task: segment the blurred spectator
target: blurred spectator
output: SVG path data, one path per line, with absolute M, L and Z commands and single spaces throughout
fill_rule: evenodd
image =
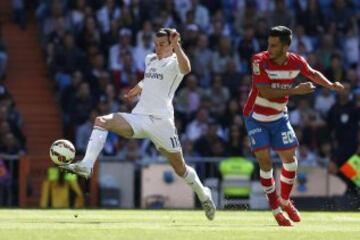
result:
M 145 69 L 145 57 L 149 54 L 153 53 L 154 51 L 153 35 L 150 33 L 146 33 L 142 35 L 142 39 L 138 43 L 134 49 L 133 51 L 133 55 L 134 63 L 138 72 L 140 72 L 144 73 Z
M 86 0 L 76 0 L 73 8 L 70 13 L 71 24 L 76 32 L 80 32 L 80 31 L 84 26 L 86 10 Z
M 114 45 L 110 48 L 109 58 L 108 63 L 109 61 L 109 67 L 111 71 L 121 71 L 123 67 L 123 59 L 126 54 L 132 54 L 133 50 L 131 44 L 131 39 L 132 35 L 131 30 L 124 28 L 119 31 L 119 43 L 118 43 Z
M 13 10 L 13 18 L 14 22 L 20 26 L 23 30 L 26 28 L 26 19 L 25 4 L 24 0 L 11 0 L 11 2 Z
M 196 152 L 199 156 L 214 157 L 220 157 L 227 156 L 227 154 L 225 146 L 225 141 L 221 138 L 218 135 L 219 126 L 217 123 L 211 122 L 208 126 L 206 134 L 205 134 L 199 138 L 194 142 L 194 152 Z
M 318 166 L 317 159 L 317 157 L 314 152 L 311 151 L 305 144 L 301 144 L 297 150 L 296 152 L 296 156 L 298 160 L 300 166 L 311 166 L 313 167 Z
M 20 145 L 18 141 L 12 133 L 9 132 L 4 135 L 2 135 L 0 147 L 0 152 L 4 154 L 15 155 L 17 155 L 23 153 L 23 152 Z
M 113 19 L 114 20 L 121 16 L 121 11 L 119 7 L 116 4 L 115 0 L 106 0 L 103 6 L 100 10 L 97 11 L 96 16 L 98 21 L 100 25 L 101 31 L 103 33 L 108 33 L 110 29 L 110 23 Z
M 351 24 L 351 25 L 347 27 L 347 29 L 343 45 L 344 54 L 346 62 L 349 66 L 354 68 L 359 63 L 360 59 L 360 51 L 359 40 L 360 42 L 358 26 L 354 25 L 356 24 Z
M 359 89 L 360 89 L 360 79 L 356 74 L 356 70 L 351 68 L 349 68 L 346 73 L 346 78 L 344 80 L 350 84 L 351 88 L 356 90 Z
M 333 145 L 336 149 L 336 153 L 334 157 L 334 162 L 335 160 L 337 166 L 341 166 L 356 150 L 358 146 L 358 140 L 357 136 L 359 129 L 359 120 L 360 122 L 358 111 L 355 107 L 354 102 L 350 100 L 350 86 L 348 83 L 344 83 L 345 90 L 341 93 L 338 96 L 337 102 L 335 104 L 329 111 L 327 121 L 329 130 L 331 134 Z
M 331 57 L 331 66 L 326 69 L 325 70 L 325 74 L 328 79 L 331 79 L 331 81 L 335 81 L 342 82 L 345 76 L 345 71 L 342 65 L 341 56 L 337 54 L 333 54 Z
M 315 97 L 314 109 L 320 112 L 321 116 L 325 118 L 327 117 L 327 114 L 330 109 L 334 104 L 336 100 L 335 97 L 330 90 L 326 88 L 323 88 L 319 91 L 321 92 Z
M 82 155 L 85 153 L 88 141 L 88 140 L 90 137 L 94 122 L 95 122 L 95 118 L 98 116 L 98 112 L 96 110 L 92 110 L 89 115 L 89 117 L 87 121 L 80 125 L 76 127 L 75 140 L 75 145 L 77 152 L 77 154 Z
M 316 53 L 320 62 L 321 62 L 324 68 L 328 68 L 331 64 L 331 57 L 333 54 L 336 48 L 334 44 L 334 38 L 333 36 L 329 34 L 324 34 L 326 35 L 322 35 L 320 39 L 320 45 L 317 50 Z
M 306 5 L 306 9 L 304 10 L 300 10 L 297 15 L 297 20 L 298 24 L 304 26 L 305 34 L 306 34 L 314 38 L 315 38 L 320 34 L 324 32 L 324 17 L 322 12 L 318 4 L 318 0 L 309 0 Z
M 246 25 L 244 28 L 244 34 L 238 45 L 238 54 L 241 58 L 244 63 L 245 61 L 248 71 L 250 68 L 250 62 L 253 54 L 254 54 L 260 50 L 259 42 L 258 41 L 254 35 L 255 34 L 253 25 Z
M 84 207 L 84 197 L 81 189 L 77 181 L 77 176 L 74 174 L 64 172 L 55 167 L 48 168 L 48 178 L 42 184 L 40 204 L 40 208 L 67 208 L 71 207 L 80 208 Z M 72 204 L 70 194 L 75 193 L 75 198 Z
M 84 56 L 80 50 L 75 44 L 74 36 L 68 32 L 64 37 L 63 46 L 57 46 L 57 50 L 56 50 L 52 67 L 54 72 L 56 81 L 60 91 L 61 91 L 65 88 L 71 84 L 71 75 L 75 70 L 84 68 Z
M 327 22 L 328 21 L 332 23 L 335 23 L 336 29 L 339 33 L 345 34 L 346 28 L 351 24 L 351 20 L 354 14 L 354 11 L 349 7 L 348 3 L 344 0 L 334 0 L 329 10 L 326 15 Z
M 186 83 L 185 87 L 180 90 L 175 100 L 176 100 L 176 104 L 175 109 L 187 119 L 193 115 L 198 108 L 199 110 L 200 102 L 200 101 L 203 95 L 203 89 L 201 89 L 198 85 L 198 81 L 197 77 L 193 74 L 189 74 L 185 79 Z
M 121 150 L 120 155 L 120 159 L 122 159 L 126 161 L 135 161 L 140 159 L 141 157 L 138 141 L 134 139 L 130 139 L 126 144 L 124 148 Z
M 234 50 L 231 44 L 231 39 L 227 37 L 222 37 L 219 42 L 219 45 L 218 49 L 214 52 L 212 60 L 213 72 L 219 74 L 220 74 L 224 73 L 228 64 L 230 60 L 234 60 L 235 62 L 236 67 L 237 71 L 240 71 L 240 60 L 238 55 Z
M 227 147 L 226 151 L 229 156 L 242 156 L 243 152 L 243 147 L 244 149 L 243 142 L 243 137 L 244 139 L 246 135 L 245 133 L 241 131 L 241 127 L 236 124 L 232 124 L 234 125 L 230 125 L 229 130 L 229 135 L 228 140 L 226 145 Z
M 291 13 L 287 8 L 286 5 L 285 0 L 275 0 L 275 7 L 274 11 L 271 12 L 269 18 L 270 26 L 275 26 L 279 25 L 286 26 L 292 28 L 293 28 L 295 20 L 293 15 Z
M 98 52 L 96 53 L 91 55 L 90 58 L 90 63 L 87 68 L 85 72 L 85 79 L 90 85 L 91 89 L 94 93 L 98 91 L 99 83 L 99 79 L 103 77 L 104 72 L 106 72 L 104 55 L 102 53 Z
M 305 30 L 303 26 L 301 25 L 297 25 L 295 29 L 294 34 L 291 45 L 289 49 L 290 51 L 299 52 L 299 47 L 300 49 L 301 44 L 303 44 L 305 48 L 305 52 L 308 53 L 313 51 L 313 44 L 309 36 L 305 35 Z
M 70 102 L 69 112 L 70 118 L 70 123 L 75 125 L 74 126 L 84 123 L 87 119 L 88 115 L 93 108 L 95 100 L 91 97 L 91 93 L 90 88 L 88 83 L 82 82 L 77 90 L 75 98 Z
M 194 12 L 195 22 L 202 30 L 206 30 L 209 24 L 209 13 L 208 9 L 201 4 L 200 5 L 199 0 L 191 0 L 192 5 L 191 7 Z
M 192 70 L 199 78 L 199 85 L 202 87 L 206 88 L 210 86 L 210 77 L 212 69 L 212 56 L 213 52 L 208 48 L 208 36 L 205 34 L 200 34 L 197 39 L 197 43 L 196 47 L 194 51 L 193 58 L 191 62 L 192 66 Z
M 5 77 L 5 73 L 7 64 L 8 57 L 4 41 L 3 39 L 1 25 L 0 26 L 0 82 Z
M 196 115 L 196 118 L 187 125 L 186 132 L 186 139 L 190 141 L 194 141 L 201 137 L 207 130 L 208 126 L 208 121 L 209 117 L 208 112 L 206 109 L 199 109 L 199 110 Z
M 223 115 L 225 113 L 226 105 L 226 104 L 230 97 L 230 94 L 228 88 L 224 87 L 222 81 L 222 79 L 221 75 L 214 75 L 212 81 L 211 88 L 204 92 L 205 95 L 210 99 L 211 103 L 211 107 L 210 112 L 211 110 L 211 115 L 215 117 L 216 119 L 220 119 Z
M 96 28 L 96 23 L 93 17 L 89 16 L 85 18 L 85 25 L 81 32 L 80 33 L 78 39 L 77 38 L 78 45 L 83 51 L 88 50 L 90 46 L 95 46 L 100 47 L 101 43 L 101 36 L 100 31 Z

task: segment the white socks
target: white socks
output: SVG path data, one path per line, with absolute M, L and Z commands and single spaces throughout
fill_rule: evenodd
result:
M 197 195 L 200 201 L 203 202 L 209 198 L 209 197 L 206 192 L 205 188 L 201 182 L 197 174 L 193 168 L 189 166 L 186 166 L 186 171 L 183 177 L 183 178 L 185 181 L 193 190 Z
M 85 156 L 81 162 L 81 164 L 83 164 L 87 167 L 88 167 L 92 168 L 99 155 L 103 148 L 108 134 L 108 130 L 95 126 L 91 134 L 87 147 L 86 151 Z

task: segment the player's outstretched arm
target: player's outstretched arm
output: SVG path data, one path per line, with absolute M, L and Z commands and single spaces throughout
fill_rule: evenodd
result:
M 273 99 L 280 98 L 285 96 L 294 95 L 303 95 L 311 93 L 315 90 L 315 86 L 310 82 L 305 82 L 307 83 L 301 83 L 293 88 L 287 89 L 276 89 L 269 87 L 271 86 L 265 85 L 257 86 L 261 96 L 267 99 Z
M 175 54 L 176 54 L 179 66 L 180 72 L 183 74 L 187 74 L 191 71 L 191 67 L 190 62 L 187 56 L 183 50 L 181 46 L 179 41 L 180 35 L 176 30 L 173 30 L 172 34 L 171 32 L 170 42 L 174 49 Z
M 337 91 L 341 91 L 345 88 L 344 87 L 340 82 L 331 82 L 320 72 L 316 70 L 312 69 L 312 74 L 311 74 L 307 77 L 314 82 L 326 88 Z

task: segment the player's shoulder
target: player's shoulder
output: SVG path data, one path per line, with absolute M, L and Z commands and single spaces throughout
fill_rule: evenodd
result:
M 291 52 L 289 52 L 288 55 L 288 60 L 293 62 L 296 63 L 306 63 L 307 61 L 306 62 L 305 58 L 298 54 Z
M 252 60 L 257 62 L 262 63 L 268 60 L 269 59 L 269 55 L 268 51 L 265 51 L 257 53 L 252 56 Z
M 145 60 L 146 64 L 149 64 L 157 59 L 157 57 L 155 53 L 151 53 L 147 55 L 146 54 Z

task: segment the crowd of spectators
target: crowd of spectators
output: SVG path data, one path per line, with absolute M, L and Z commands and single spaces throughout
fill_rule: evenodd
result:
M 342 82 L 346 89 L 341 95 L 319 87 L 314 94 L 303 97 L 292 97 L 288 106 L 289 116 L 301 144 L 297 154 L 300 164 L 313 166 L 333 164 L 334 169 L 355 152 L 360 140 L 359 124 L 360 120 L 360 48 L 359 44 L 360 4 L 355 0 L 221 0 L 121 0 L 82 0 L 70 1 L 62 0 L 38 1 L 36 12 L 44 51 L 51 76 L 54 81 L 63 113 L 64 135 L 74 141 L 79 152 L 85 151 L 95 116 L 120 111 L 130 112 L 135 103 L 124 100 L 124 94 L 143 77 L 145 56 L 154 50 L 154 33 L 161 27 L 174 27 L 181 33 L 182 45 L 191 61 L 192 72 L 185 77 L 174 99 L 176 123 L 181 140 L 185 156 L 205 156 L 210 157 L 239 155 L 251 156 L 242 118 L 242 109 L 251 85 L 250 59 L 253 54 L 267 49 L 267 34 L 270 27 L 276 25 L 285 25 L 293 29 L 293 41 L 289 49 L 306 58 L 312 67 L 324 73 L 329 80 Z M 138 141 L 128 141 L 110 133 L 103 151 L 103 155 L 120 156 L 125 159 L 135 159 L 140 156 L 157 154 L 148 140 Z
M 19 167 L 18 157 L 26 151 L 26 144 L 25 137 L 22 131 L 22 118 L 19 112 L 17 111 L 13 97 L 5 85 L 6 75 L 6 69 L 8 60 L 8 56 L 2 33 L 2 27 L 0 23 L 0 206 L 9 206 L 17 204 L 17 195 L 18 165 Z

